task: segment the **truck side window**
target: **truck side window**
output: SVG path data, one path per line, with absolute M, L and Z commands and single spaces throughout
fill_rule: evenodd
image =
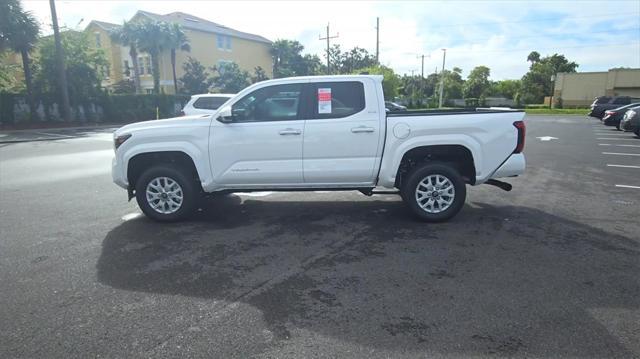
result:
M 235 122 L 283 121 L 292 120 L 297 120 L 299 117 L 300 98 L 302 90 L 302 84 L 286 84 L 265 87 L 254 91 L 244 97 L 232 106 L 232 113 Z
M 358 81 L 345 81 L 343 82 L 322 82 L 314 84 L 314 118 L 320 119 L 343 118 L 357 113 L 365 109 L 365 96 L 363 83 Z
M 193 103 L 193 107 L 199 109 L 203 109 L 216 110 L 229 99 L 225 97 L 200 97 Z

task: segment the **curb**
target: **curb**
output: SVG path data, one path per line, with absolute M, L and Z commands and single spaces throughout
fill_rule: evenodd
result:
M 54 131 L 65 130 L 82 130 L 101 129 L 115 128 L 114 129 L 124 126 L 126 124 L 115 124 L 111 125 L 91 126 L 67 127 L 60 127 L 44 128 L 32 129 L 10 130 L 0 130 L 0 134 L 19 133 L 42 132 Z

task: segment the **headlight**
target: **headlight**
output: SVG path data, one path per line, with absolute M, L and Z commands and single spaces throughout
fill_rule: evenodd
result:
M 115 136 L 114 134 L 114 146 L 116 150 L 127 140 L 133 135 L 130 134 L 121 134 L 123 135 Z

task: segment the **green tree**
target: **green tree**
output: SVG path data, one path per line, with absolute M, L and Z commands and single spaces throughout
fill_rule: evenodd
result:
M 175 94 L 179 93 L 178 92 L 178 84 L 176 76 L 176 51 L 179 50 L 189 52 L 191 49 L 189 42 L 189 40 L 179 24 L 176 23 L 169 25 L 169 29 L 168 46 L 170 49 L 171 62 L 174 87 Z
M 322 70 L 322 66 L 319 57 L 315 55 L 301 55 L 304 48 L 298 41 L 293 40 L 279 39 L 274 42 L 271 47 L 270 52 L 273 62 L 273 72 L 274 78 L 314 75 L 319 74 Z
M 30 115 L 33 120 L 36 108 L 33 93 L 30 53 L 35 46 L 38 39 L 40 29 L 37 21 L 31 13 L 24 10 L 18 0 L 5 0 L 0 3 L 0 49 L 8 48 L 21 54 L 27 95 L 27 100 L 30 110 Z
M 574 73 L 579 65 L 566 59 L 564 55 L 554 54 L 543 58 L 531 63 L 530 70 L 522 77 L 522 96 L 525 103 L 541 103 L 545 96 L 551 96 L 553 92 L 553 82 L 551 78 L 560 72 Z
M 179 81 L 180 81 L 183 93 L 190 94 L 188 95 L 207 93 L 212 83 L 210 76 L 203 65 L 198 61 L 190 56 L 189 56 L 187 61 L 182 66 L 184 74 Z
M 463 98 L 463 90 L 465 82 L 462 78 L 462 70 L 458 67 L 454 67 L 451 71 L 445 70 L 441 75 L 445 76 L 444 93 L 443 99 L 459 99 Z
M 535 63 L 540 61 L 540 55 L 537 51 L 533 51 L 528 55 L 527 60 L 529 63 L 530 61 L 532 65 Z
M 260 66 L 258 66 L 254 68 L 254 73 L 252 77 L 251 75 L 251 83 L 255 83 L 267 80 L 269 79 L 266 74 L 265 70 Z
M 504 96 L 506 98 L 511 99 L 515 99 L 516 95 L 520 92 L 521 84 L 521 80 L 503 80 L 492 83 L 492 87 L 491 94 Z
M 223 93 L 237 93 L 249 85 L 249 80 L 250 76 L 248 72 L 240 68 L 235 62 L 231 62 L 212 67 L 214 74 L 213 83 L 216 90 Z
M 140 24 L 138 44 L 140 50 L 148 53 L 151 58 L 152 68 L 152 73 L 154 85 L 154 93 L 160 93 L 160 68 L 159 61 L 162 50 L 170 48 L 171 38 L 171 32 L 170 27 L 166 22 L 146 21 Z
M 63 50 L 65 67 L 68 83 L 69 96 L 73 103 L 102 94 L 101 83 L 101 75 L 97 70 L 109 66 L 103 50 L 92 48 L 87 34 L 74 31 L 66 31 L 61 33 L 61 43 Z M 48 37 L 41 40 L 40 53 L 35 79 L 36 87 L 40 93 L 55 93 L 59 87 L 59 78 L 56 71 L 55 45 L 53 37 Z
M 114 84 L 112 90 L 114 94 L 135 94 L 135 86 L 134 81 L 128 79 L 124 79 Z
M 133 75 L 135 90 L 136 94 L 141 92 L 139 68 L 138 63 L 138 47 L 141 30 L 140 24 L 133 23 L 124 21 L 123 26 L 112 31 L 110 35 L 113 41 L 129 48 L 129 55 L 131 59 L 133 67 Z M 131 72 L 129 69 L 124 70 Z
M 376 65 L 378 66 L 373 66 L 356 70 L 354 72 L 355 74 L 362 73 L 368 73 L 374 75 L 383 75 L 383 80 L 382 84 L 384 93 L 385 100 L 393 100 L 397 95 L 398 97 L 399 90 L 402 84 L 401 79 L 391 68 L 381 65 Z
M 2 51 L 4 52 L 0 52 L 0 93 L 11 93 L 20 92 L 25 89 L 24 84 L 16 78 L 15 73 L 19 70 L 20 66 L 10 63 L 6 62 L 5 59 L 8 56 L 7 51 Z
M 491 84 L 489 80 L 490 73 L 490 69 L 485 66 L 477 66 L 472 70 L 467 78 L 463 88 L 463 93 L 465 98 L 484 98 L 488 95 L 491 88 Z
M 343 74 L 355 73 L 353 72 L 358 69 L 371 67 L 378 65 L 374 55 L 369 53 L 366 49 L 362 48 L 356 46 L 350 50 L 343 52 L 339 44 L 335 44 L 330 48 L 329 55 L 332 73 Z

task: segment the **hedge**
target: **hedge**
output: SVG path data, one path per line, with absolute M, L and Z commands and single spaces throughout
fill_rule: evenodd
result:
M 71 103 L 72 115 L 72 122 L 113 123 L 127 123 L 155 119 L 157 114 L 160 118 L 167 118 L 176 116 L 189 99 L 189 96 L 160 94 L 158 95 L 105 95 L 95 98 Z M 11 94 L 1 93 L 0 98 L 0 124 L 30 123 L 29 109 L 24 94 Z M 36 97 L 36 117 L 30 122 L 62 122 L 61 109 L 57 101 L 57 96 L 50 94 Z

